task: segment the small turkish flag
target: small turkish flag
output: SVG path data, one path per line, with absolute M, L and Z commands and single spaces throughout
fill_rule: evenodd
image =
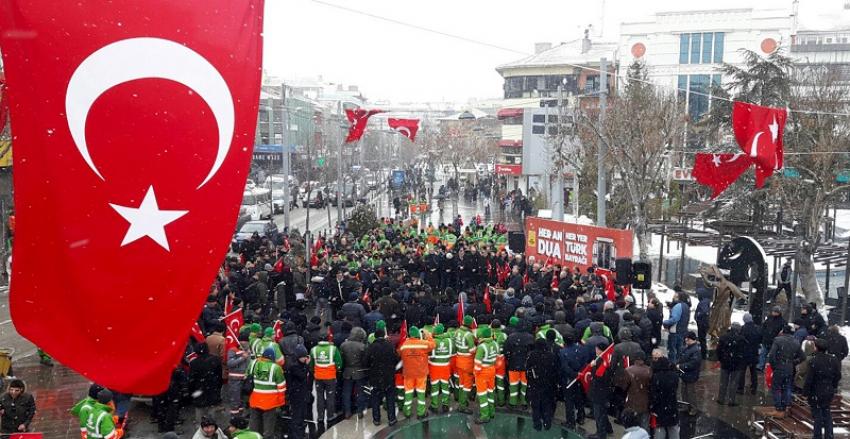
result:
M 18 332 L 62 363 L 91 380 L 120 393 L 148 395 L 167 390 L 173 369 L 183 355 L 183 344 L 209 292 L 210 285 L 230 245 L 252 156 L 261 86 L 263 0 L 184 0 L 108 1 L 4 0 L 0 5 L 0 37 L 11 119 L 14 123 L 14 198 L 18 223 L 14 259 L 10 299 L 11 315 Z M 43 268 L 48 253 L 52 262 L 49 274 Z
M 414 141 L 419 128 L 419 119 L 406 119 L 388 118 L 388 126 L 411 140 L 412 143 Z
M 398 345 L 399 347 L 407 340 L 408 336 L 408 329 L 407 322 L 405 319 L 402 323 L 400 330 L 399 337 Z
M 491 313 L 492 311 L 492 304 L 490 296 L 490 289 L 489 284 L 485 284 L 484 291 L 483 302 L 485 305 L 487 313 Z
M 282 327 L 282 321 L 280 320 L 276 320 L 273 326 L 274 336 L 274 340 L 275 342 L 279 342 L 284 336 L 283 330 Z
M 375 109 L 371 110 L 361 109 L 346 109 L 346 116 L 351 125 L 350 126 L 347 138 L 346 138 L 345 143 L 350 143 L 359 140 L 365 132 L 369 118 L 375 114 L 381 113 L 384 111 Z
M 783 134 L 787 116 L 787 110 L 778 108 L 764 107 L 742 102 L 734 102 L 732 113 L 732 123 L 735 136 L 740 149 L 756 163 L 756 187 L 760 188 L 764 186 L 764 181 L 773 174 L 774 170 L 780 170 L 783 166 Z
M 238 336 L 240 328 L 244 325 L 244 318 L 242 308 L 239 308 L 234 311 L 225 315 L 224 320 L 226 327 L 225 339 L 226 343 L 226 350 L 233 349 L 239 351 L 240 347 Z
M 367 289 L 364 294 L 362 298 L 362 301 L 368 305 L 372 306 L 371 305 L 370 291 L 371 290 Z
M 199 325 L 196 320 L 191 330 L 191 335 L 194 340 L 199 343 L 205 341 L 205 337 Z
M 465 313 L 463 300 L 461 300 L 461 296 L 459 294 L 458 296 L 458 301 L 457 318 L 458 324 L 459 326 L 463 325 L 464 315 Z
M 713 192 L 711 199 L 716 198 L 744 172 L 753 164 L 752 160 L 743 153 L 733 154 L 726 153 L 720 154 L 698 153 L 696 155 L 692 175 L 698 183 L 712 188 Z

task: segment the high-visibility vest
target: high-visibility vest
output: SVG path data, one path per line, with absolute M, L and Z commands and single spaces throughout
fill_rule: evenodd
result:
M 458 356 L 463 357 L 469 357 L 474 353 L 475 347 L 473 335 L 469 329 L 465 327 L 462 327 L 457 329 L 454 335 L 454 347 Z
M 454 344 L 452 338 L 444 333 L 434 338 L 435 346 L 429 356 L 429 365 L 436 366 L 449 366 L 453 355 L 454 355 Z
M 322 341 L 311 349 L 311 361 L 313 362 L 315 379 L 326 380 L 336 379 L 337 373 L 337 367 L 341 365 L 341 356 L 335 345 L 326 341 Z
M 492 367 L 494 366 L 500 350 L 497 343 L 492 339 L 485 339 L 479 344 L 476 352 L 475 361 L 476 369 L 484 367 Z
M 249 399 L 249 407 L 268 410 L 283 406 L 285 402 L 286 383 L 282 368 L 275 363 L 266 359 L 252 360 L 248 368 L 247 374 L 253 378 L 254 387 Z
M 91 411 L 89 411 L 86 423 L 87 438 L 92 439 L 115 439 L 117 434 L 110 407 L 101 403 L 93 402 Z

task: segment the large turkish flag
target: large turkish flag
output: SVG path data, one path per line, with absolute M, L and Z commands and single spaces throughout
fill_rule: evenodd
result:
M 773 174 L 774 170 L 782 169 L 784 160 L 783 136 L 787 115 L 787 109 L 767 107 L 736 101 L 733 105 L 732 118 L 733 130 L 740 149 L 756 163 L 756 188 L 763 187 L 765 180 Z
M 100 384 L 125 393 L 154 394 L 165 390 L 231 239 L 252 153 L 261 81 L 263 0 L 185 0 L 105 1 L 6 0 L 0 3 L 0 37 L 13 124 L 16 231 L 10 309 L 18 332 L 67 365 Z

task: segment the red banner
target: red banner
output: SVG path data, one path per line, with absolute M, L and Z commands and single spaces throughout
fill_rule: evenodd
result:
M 543 261 L 549 259 L 552 264 L 559 264 L 570 267 L 579 267 L 583 270 L 595 264 L 601 267 L 614 267 L 614 258 L 627 257 L 633 257 L 633 233 L 629 230 L 624 230 L 582 225 L 533 217 L 528 217 L 525 224 L 526 242 L 526 255 L 535 256 L 538 261 Z
M 6 0 L 0 4 L 0 39 L 15 136 L 14 177 L 17 223 L 10 305 L 17 331 L 61 362 L 107 388 L 130 394 L 158 394 L 166 389 L 231 240 L 252 155 L 261 81 L 263 0 L 190 0 L 104 1 Z
M 522 174 L 522 165 L 499 164 L 495 164 L 495 173 L 498 175 L 507 175 L 518 176 Z

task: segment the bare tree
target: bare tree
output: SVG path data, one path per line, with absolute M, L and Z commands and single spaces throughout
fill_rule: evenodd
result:
M 607 114 L 602 125 L 587 119 L 586 124 L 594 131 L 598 140 L 607 146 L 608 152 L 607 161 L 615 173 L 625 197 L 631 205 L 631 216 L 628 222 L 638 240 L 641 260 L 648 259 L 649 243 L 647 229 L 650 201 L 664 194 L 667 177 L 666 167 L 668 154 L 682 138 L 685 122 L 684 113 L 674 94 L 662 89 L 657 89 L 646 82 L 646 75 L 643 65 L 637 62 L 629 67 L 628 80 L 623 93 L 610 98 Z

